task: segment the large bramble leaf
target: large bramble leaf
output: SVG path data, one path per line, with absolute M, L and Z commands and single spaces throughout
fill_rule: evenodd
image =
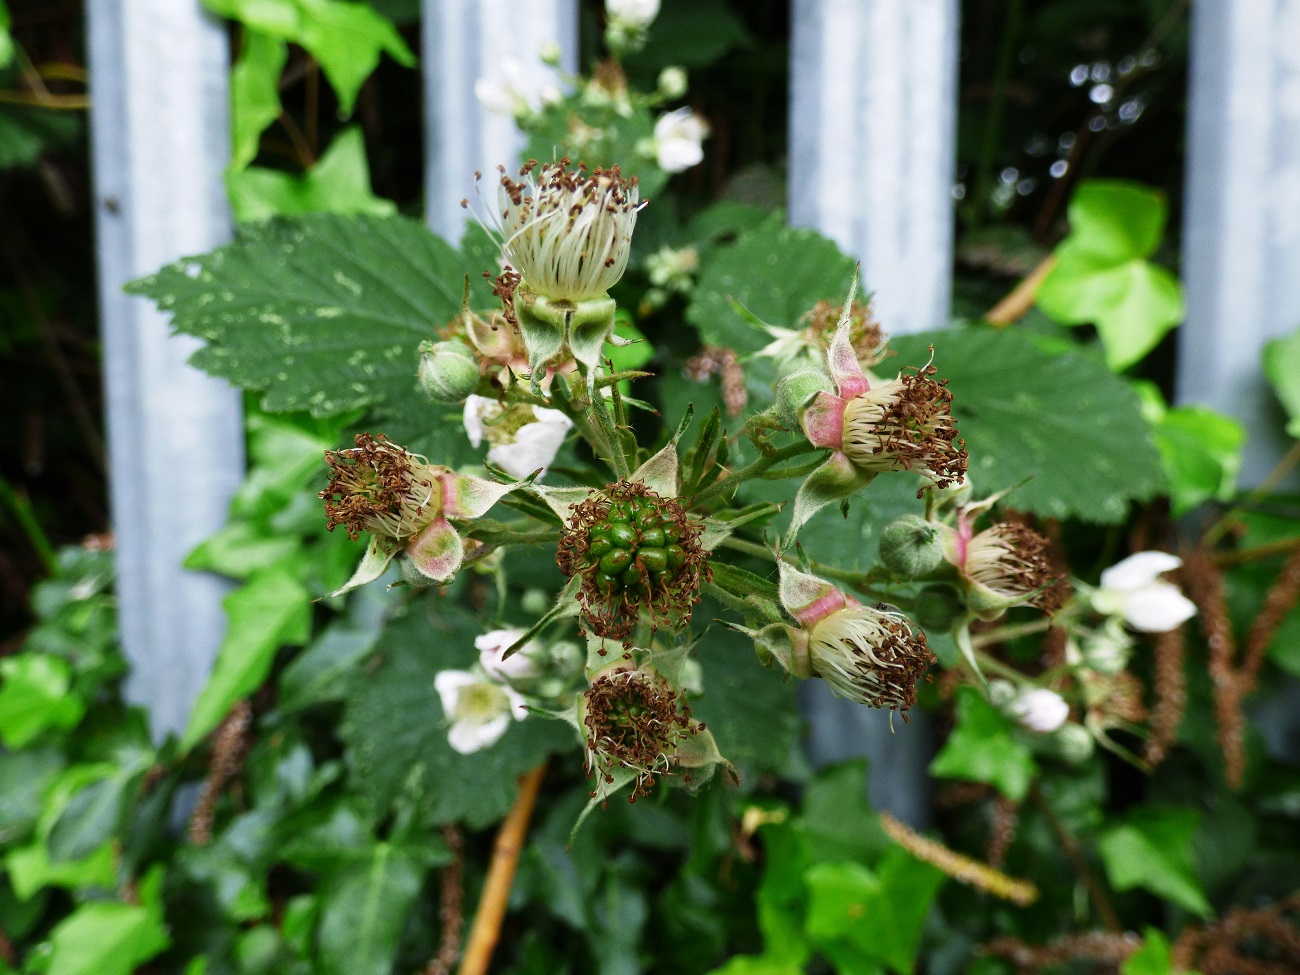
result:
M 1031 337 L 1011 331 L 953 329 L 903 336 L 893 342 L 899 367 L 925 365 L 932 344 L 939 378 L 947 378 L 954 397 L 953 412 L 970 455 L 970 476 L 980 494 L 990 494 L 1029 480 L 1007 499 L 1014 508 L 1051 518 L 1076 517 L 1090 522 L 1114 523 L 1126 517 L 1131 501 L 1147 500 L 1165 484 L 1160 459 L 1136 394 L 1129 386 L 1098 363 L 1078 354 L 1052 355 L 1039 348 Z
M 128 285 L 126 290 L 147 296 L 172 315 L 174 329 L 207 341 L 191 360 L 195 366 L 244 388 L 263 392 L 262 408 L 272 412 L 306 410 L 317 416 L 329 416 L 368 406 L 392 421 L 383 429 L 392 439 L 405 441 L 438 426 L 439 414 L 416 394 L 417 345 L 459 314 L 467 277 L 476 299 L 490 303 L 480 260 L 468 258 L 410 219 L 317 214 L 242 227 L 236 242 L 205 255 L 186 259 Z M 447 442 L 466 443 L 458 418 L 453 429 L 446 425 Z
M 778 217 L 740 236 L 733 244 L 717 249 L 702 270 L 701 277 L 686 312 L 687 319 L 696 327 L 705 343 L 727 347 L 741 353 L 754 353 L 770 343 L 773 337 L 738 314 L 732 299 L 768 325 L 795 328 L 801 318 L 821 300 L 843 302 L 854 274 L 854 260 L 841 252 L 835 243 L 812 230 L 785 228 Z
M 1118 891 L 1141 887 L 1203 917 L 1208 917 L 1213 913 L 1193 869 L 1193 841 L 1200 824 L 1200 815 L 1193 810 L 1152 805 L 1133 808 L 1122 822 L 1108 829 L 1100 838 L 1099 849 L 1109 880 Z
M 1184 315 L 1183 293 L 1175 276 L 1167 269 L 1146 260 L 1158 247 L 1167 212 L 1163 193 L 1132 183 L 1114 180 L 1096 180 L 1080 185 L 1069 205 L 1070 234 L 1055 251 L 1056 263 L 1037 291 L 1037 303 L 1053 319 L 1067 325 L 1094 323 L 1101 338 L 1108 366 L 1117 371 L 1139 362 Z
M 577 745 L 573 730 L 563 722 L 537 717 L 512 723 L 502 740 L 469 756 L 456 753 L 448 742 L 448 726 L 434 682 L 440 670 L 469 668 L 478 658 L 473 639 L 488 628 L 449 599 L 430 596 L 415 600 L 384 629 L 376 644 L 379 666 L 351 686 L 341 733 L 347 747 L 347 760 L 355 783 L 376 815 L 383 815 L 398 798 L 413 803 L 429 823 L 462 821 L 477 829 L 503 816 L 515 800 L 518 776 L 538 765 L 548 754 Z

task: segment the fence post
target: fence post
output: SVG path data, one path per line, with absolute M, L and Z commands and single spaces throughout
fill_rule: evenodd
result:
M 474 171 L 483 172 L 483 192 L 489 210 L 496 209 L 496 165 L 516 166 L 525 141 L 513 118 L 489 113 L 478 102 L 474 89 L 477 80 L 504 81 L 507 62 L 514 60 L 521 67 L 523 83 L 535 90 L 555 79 L 551 70 L 541 63 L 538 53 L 544 43 L 555 42 L 560 46 L 564 71 L 576 70 L 578 41 L 577 0 L 423 0 L 423 59 L 426 100 L 426 219 L 431 229 L 452 243 L 458 242 L 469 214 L 459 204 L 465 197 L 476 203 Z
M 861 261 L 864 286 L 874 293 L 875 313 L 887 331 L 899 334 L 941 327 L 948 322 L 952 267 L 953 210 L 951 192 L 955 156 L 958 2 L 952 0 L 792 0 L 789 222 L 819 230 Z M 885 714 L 833 697 L 821 681 L 801 688 L 801 702 L 810 726 L 810 754 L 817 764 L 865 755 L 870 759 L 869 796 L 871 803 L 917 825 L 928 820 L 927 762 L 932 751 L 930 723 L 917 711 L 907 725 Z
M 1295 51 L 1300 32 L 1300 0 L 1281 0 L 1271 3 L 1200 0 L 1193 4 L 1183 242 L 1183 276 L 1188 316 L 1179 333 L 1177 401 L 1211 406 L 1242 421 L 1248 433 L 1240 481 L 1244 488 L 1260 484 L 1291 444 L 1283 432 L 1283 413 L 1261 371 L 1260 355 L 1267 340 L 1300 327 L 1300 96 L 1300 58 Z M 1283 685 L 1266 690 L 1251 702 L 1252 717 L 1273 753 L 1295 760 L 1300 754 L 1300 683 L 1290 677 Z M 1300 483 L 1293 472 L 1287 484 Z
M 899 334 L 939 327 L 948 322 L 951 286 L 953 210 L 951 193 L 955 160 L 958 0 L 792 0 L 789 222 L 821 231 L 862 262 L 863 284 L 874 293 L 875 313 L 887 331 Z
M 1287 447 L 1281 412 L 1261 372 L 1260 353 L 1268 339 L 1300 327 L 1300 177 L 1300 11 L 1298 0 L 1263 3 L 1199 0 L 1193 5 L 1183 248 L 1183 274 L 1188 317 L 1180 330 L 1177 385 L 1178 401 L 1207 405 L 1241 419 L 1249 432 L 1242 472 L 1242 485 L 1253 486 L 1265 477 Z
M 168 320 L 143 298 L 124 296 L 121 285 L 182 256 L 207 251 L 229 239 L 230 219 L 220 172 L 229 158 L 228 43 L 224 27 L 202 11 L 198 0 L 95 0 L 87 5 L 95 216 L 113 528 L 115 533 L 120 625 L 124 649 L 132 669 L 127 685 L 128 698 L 149 707 L 155 737 L 184 728 L 193 701 L 207 678 L 225 627 L 220 600 L 227 586 L 216 577 L 182 570 L 181 562 L 194 545 L 224 524 L 230 499 L 243 475 L 243 433 L 238 392 L 185 365 L 198 340 L 169 336 Z

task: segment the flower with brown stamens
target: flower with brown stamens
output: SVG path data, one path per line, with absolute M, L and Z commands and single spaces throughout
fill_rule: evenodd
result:
M 587 774 L 597 779 L 592 798 L 603 798 L 614 783 L 619 769 L 634 773 L 630 803 L 647 794 L 659 776 L 672 775 L 682 764 L 677 754 L 684 740 L 701 732 L 704 727 L 691 719 L 688 703 L 662 677 L 653 671 L 613 668 L 598 675 L 584 695 L 580 707 L 580 719 L 585 742 Z
M 973 520 L 967 513 L 958 518 L 958 528 L 947 537 L 945 556 L 957 569 L 963 579 L 968 605 L 983 619 L 995 619 L 1012 606 L 1030 605 L 1052 613 L 1063 604 L 1069 593 L 1068 583 L 1056 572 L 1047 555 L 1050 544 L 1049 540 L 1023 525 L 1007 522 L 996 523 L 978 534 L 973 532 Z

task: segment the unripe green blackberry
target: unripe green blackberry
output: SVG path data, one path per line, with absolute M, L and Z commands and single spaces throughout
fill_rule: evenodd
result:
M 887 525 L 882 532 L 879 544 L 881 562 L 894 574 L 905 579 L 915 579 L 926 575 L 938 568 L 944 561 L 943 546 L 939 526 L 917 515 L 908 514 Z
M 687 516 L 677 499 L 661 497 L 640 482 L 619 481 L 575 507 L 559 543 L 556 560 L 565 575 L 582 577 L 583 622 L 598 636 L 622 640 L 631 634 L 642 608 L 646 609 L 653 623 L 675 629 L 685 624 L 698 597 L 699 582 L 709 574 L 704 551 L 698 543 L 703 524 Z

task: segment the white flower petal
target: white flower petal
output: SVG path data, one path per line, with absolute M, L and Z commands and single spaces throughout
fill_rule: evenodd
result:
M 648 26 L 656 17 L 660 8 L 660 0 L 606 0 L 606 11 L 609 17 L 617 20 L 627 26 L 641 28 Z
M 486 433 L 484 422 L 486 417 L 499 410 L 498 404 L 492 399 L 475 394 L 471 394 L 466 400 L 463 415 L 463 423 L 468 437 L 472 446 L 479 447 Z
M 1157 581 L 1127 595 L 1123 603 L 1122 614 L 1129 626 L 1142 632 L 1158 633 L 1172 630 L 1196 614 L 1196 606 L 1173 584 Z
M 459 670 L 444 670 L 437 674 L 434 681 L 435 688 L 440 697 L 444 713 L 450 717 L 456 711 L 461 691 L 464 688 L 481 682 L 482 678 L 472 672 Z
M 529 711 L 524 697 L 510 687 L 505 687 L 504 689 L 510 702 L 510 708 L 511 714 L 515 720 L 525 720 L 529 715 Z
M 1061 727 L 1069 717 L 1069 705 L 1059 694 L 1044 688 L 1035 688 L 1019 695 L 1008 708 L 1009 712 L 1027 729 L 1036 733 L 1050 733 Z
M 708 124 L 688 107 L 664 114 L 655 122 L 654 139 L 657 164 L 666 171 L 674 173 L 683 171 L 697 164 L 703 159 L 702 142 L 708 133 Z
M 502 681 L 528 679 L 537 676 L 538 670 L 533 657 L 541 648 L 535 641 L 531 641 L 509 658 L 502 659 L 502 654 L 522 636 L 524 631 L 513 629 L 493 630 L 475 639 L 475 646 L 480 652 L 479 663 L 490 676 Z
M 1134 590 L 1153 582 L 1163 573 L 1178 568 L 1183 564 L 1181 559 L 1168 553 L 1153 550 L 1136 553 L 1103 571 L 1101 578 L 1101 588 L 1107 590 Z
M 448 732 L 448 740 L 454 750 L 463 755 L 471 754 L 494 744 L 502 737 L 509 726 L 510 720 L 508 716 L 502 715 L 485 722 L 467 721 L 460 721 L 453 723 Z
M 488 460 L 515 478 L 524 478 L 541 468 L 544 475 L 546 469 L 554 460 L 572 425 L 567 416 L 555 410 L 534 408 L 537 413 L 547 414 L 547 417 L 520 427 L 512 443 L 494 445 L 488 452 Z

